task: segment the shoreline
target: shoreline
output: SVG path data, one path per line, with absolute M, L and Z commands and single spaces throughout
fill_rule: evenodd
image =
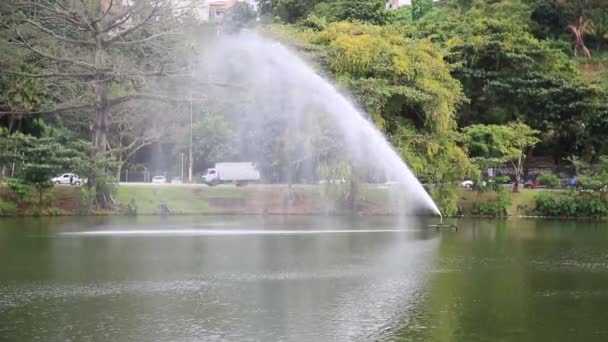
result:
M 50 204 L 40 212 L 32 201 L 25 203 L 10 203 L 4 195 L 0 203 L 8 203 L 16 209 L 10 213 L 3 212 L 0 207 L 0 217 L 53 217 L 78 216 L 85 217 L 108 216 L 194 216 L 217 215 L 252 216 L 379 216 L 400 216 L 391 208 L 390 193 L 386 187 L 365 187 L 355 212 L 338 207 L 335 202 L 324 197 L 322 188 L 310 185 L 295 185 L 290 188 L 278 185 L 241 187 L 229 186 L 208 187 L 199 185 L 174 185 L 129 184 L 119 186 L 115 198 L 117 204 L 115 209 L 110 211 L 87 211 L 82 209 L 82 193 L 79 187 L 56 186 L 47 193 Z M 473 207 L 477 204 L 494 200 L 495 193 L 481 193 L 461 188 L 458 193 L 458 203 L 461 213 L 456 215 L 444 215 L 444 218 L 524 219 L 544 219 L 606 221 L 608 217 L 586 217 L 546 216 L 533 214 L 535 196 L 542 191 L 558 195 L 563 192 L 559 190 L 537 190 L 523 189 L 518 193 L 509 193 L 511 204 L 507 210 L 507 215 L 501 218 L 493 216 L 473 214 Z M 408 215 L 404 215 L 431 218 L 435 215 Z M 163 213 L 166 208 L 169 213 Z

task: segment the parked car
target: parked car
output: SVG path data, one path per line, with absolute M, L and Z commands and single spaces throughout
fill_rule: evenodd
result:
M 171 184 L 182 184 L 181 178 L 179 177 L 173 177 L 171 180 Z
M 166 183 L 166 178 L 163 176 L 154 176 L 152 179 L 152 184 L 162 184 Z
M 469 189 L 473 188 L 474 184 L 475 183 L 471 180 L 466 180 L 462 182 L 461 185 L 464 188 Z
M 65 173 L 57 177 L 51 178 L 51 182 L 55 184 L 62 184 L 77 185 L 81 185 L 83 181 L 82 181 L 80 177 L 73 173 Z
M 524 183 L 524 188 L 533 189 L 541 188 L 545 188 L 548 186 L 540 184 L 538 181 L 534 180 L 529 180 Z

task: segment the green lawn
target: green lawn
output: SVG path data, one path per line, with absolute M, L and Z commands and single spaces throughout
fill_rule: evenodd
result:
M 564 190 L 534 189 L 520 189 L 518 193 L 512 193 L 510 187 L 507 191 L 511 197 L 512 202 L 510 206 L 507 210 L 510 216 L 521 216 L 530 215 L 530 211 L 535 208 L 535 204 L 534 197 L 541 191 L 545 191 L 560 192 Z M 475 191 L 465 189 L 461 189 L 459 193 L 459 205 L 463 210 L 465 216 L 471 215 L 473 206 L 477 202 L 481 202 L 495 199 L 497 195 L 493 192 L 479 193 Z
M 247 190 L 241 188 L 223 187 L 187 187 L 166 185 L 160 186 L 143 185 L 141 186 L 119 186 L 115 201 L 122 205 L 127 205 L 133 198 L 137 206 L 139 214 L 158 214 L 160 211 L 160 204 L 167 204 L 172 213 L 211 213 L 212 211 L 209 205 L 209 198 L 243 198 L 246 194 Z
M 258 187 L 254 186 L 240 187 L 228 186 L 206 187 L 196 187 L 146 184 L 146 185 L 119 186 L 115 198 L 120 207 L 124 210 L 133 198 L 139 214 L 159 214 L 161 205 L 165 203 L 173 214 L 258 213 L 265 211 L 264 207 L 268 207 L 269 212 L 278 213 L 286 210 L 287 186 L 277 186 Z M 80 187 L 57 186 L 48 192 L 52 200 L 51 206 L 66 214 L 76 214 L 81 201 Z M 319 211 L 319 201 L 324 201 L 322 188 L 317 186 L 297 185 L 292 188 L 296 201 L 290 204 L 296 206 L 303 213 Z M 511 216 L 530 215 L 535 206 L 534 198 L 541 191 L 561 192 L 563 190 L 539 190 L 521 189 L 519 193 L 513 193 L 507 188 L 512 201 L 507 213 Z M 372 213 L 381 212 L 391 204 L 390 192 L 386 188 L 362 186 L 360 190 L 364 206 Z M 458 206 L 462 209 L 465 216 L 471 216 L 474 204 L 495 199 L 497 194 L 491 192 L 479 194 L 475 191 L 460 189 L 458 195 Z M 32 205 L 33 199 L 18 207 L 18 213 L 25 214 Z

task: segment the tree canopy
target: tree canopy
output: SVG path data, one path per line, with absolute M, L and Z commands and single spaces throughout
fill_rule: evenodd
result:
M 178 3 L 156 0 L 133 1 L 126 5 L 119 1 L 21 0 L 0 4 L 0 48 L 5 53 L 0 60 L 0 145 L 13 146 L 12 136 L 18 132 L 41 139 L 52 135 L 91 140 L 96 170 L 88 169 L 94 184 L 97 177 L 119 178 L 123 168 L 138 164 L 171 173 L 176 167 L 174 162 L 189 148 L 190 127 L 192 123 L 194 168 L 198 171 L 223 158 L 255 159 L 267 181 L 291 183 L 305 179 L 297 174 L 304 168 L 355 180 L 374 180 L 368 175 L 357 174 L 354 162 L 338 153 L 344 142 L 319 108 L 298 108 L 306 122 L 296 122 L 293 110 L 275 110 L 278 99 L 261 97 L 256 81 L 239 77 L 238 67 L 224 85 L 214 79 L 219 70 L 206 70 L 206 51 L 245 29 L 280 40 L 306 57 L 318 72 L 336 84 L 386 136 L 446 212 L 457 212 L 455 187 L 462 179 L 479 175 L 483 168 L 478 160 L 511 162 L 519 174 L 528 156 L 552 157 L 556 165 L 574 159 L 592 165 L 608 153 L 608 143 L 604 136 L 608 126 L 608 74 L 606 67 L 608 40 L 608 8 L 605 1 L 595 0 L 462 0 L 444 1 L 416 0 L 409 6 L 388 10 L 383 0 L 259 0 L 256 12 L 247 2 L 238 2 L 227 11 L 222 24 L 204 22 L 189 5 L 181 8 Z M 251 56 L 230 55 L 221 64 L 255 69 Z M 286 83 L 266 85 L 289 98 L 299 97 Z M 15 155 L 8 153 L 0 157 L 4 176 Z M 100 196 L 99 205 L 111 204 L 109 196 Z M 195 108 L 191 124 L 189 111 Z

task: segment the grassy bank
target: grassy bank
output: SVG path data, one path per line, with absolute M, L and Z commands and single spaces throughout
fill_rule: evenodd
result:
M 138 214 L 159 214 L 162 206 L 167 206 L 172 214 L 315 214 L 338 213 L 344 210 L 336 206 L 335 201 L 328 199 L 322 187 L 306 185 L 299 185 L 289 188 L 284 185 L 254 186 L 243 187 L 225 186 L 210 187 L 196 186 L 192 187 L 167 185 L 159 186 L 142 185 L 136 186 L 120 186 L 116 198 L 117 202 L 122 206 L 132 203 L 136 208 Z M 389 214 L 386 207 L 389 200 L 388 190 L 380 188 L 363 188 L 357 210 L 365 214 Z
M 507 209 L 508 216 L 516 217 L 519 216 L 526 216 L 531 214 L 535 207 L 535 196 L 541 191 L 548 191 L 557 194 L 561 192 L 561 190 L 544 190 L 520 189 L 518 193 L 514 193 L 509 190 L 507 193 L 511 199 L 511 203 Z M 494 201 L 498 198 L 496 192 L 485 192 L 479 193 L 475 191 L 464 189 L 459 190 L 458 206 L 461 208 L 463 216 L 474 216 L 473 213 L 474 206 L 479 203 Z
M 295 186 L 290 190 L 285 186 L 256 186 L 240 187 L 228 186 L 206 187 L 202 186 L 142 185 L 119 186 L 115 198 L 118 205 L 116 210 L 111 212 L 99 212 L 95 214 L 124 214 L 155 215 L 161 213 L 161 206 L 166 206 L 172 214 L 323 214 L 340 212 L 333 201 L 328 200 L 323 193 L 323 189 L 317 186 Z M 81 206 L 82 201 L 80 187 L 56 186 L 47 194 L 42 215 L 76 215 L 83 212 Z M 361 197 L 357 210 L 360 214 L 377 215 L 390 214 L 390 195 L 386 188 L 372 187 L 364 187 L 361 191 Z M 507 210 L 509 216 L 529 216 L 535 206 L 535 196 L 541 191 L 558 195 L 562 190 L 535 190 L 523 189 L 518 193 L 507 192 L 512 200 Z M 464 216 L 473 216 L 473 209 L 476 204 L 495 200 L 497 195 L 493 192 L 480 193 L 462 188 L 458 194 L 458 204 Z M 4 190 L 2 203 L 15 207 L 15 211 L 2 213 L 6 216 L 39 214 L 36 201 L 30 198 L 18 202 Z

